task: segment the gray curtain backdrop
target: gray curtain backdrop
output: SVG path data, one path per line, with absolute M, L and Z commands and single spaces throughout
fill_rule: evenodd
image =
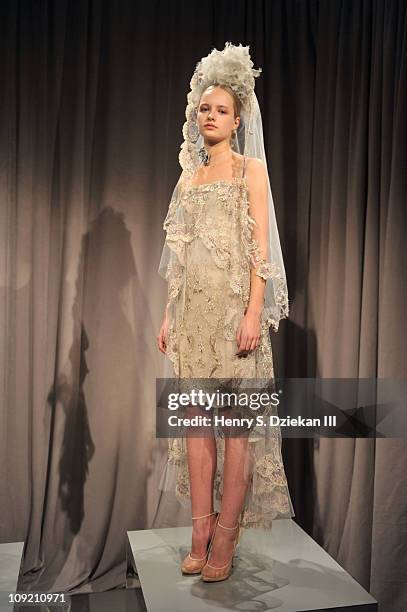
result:
M 255 88 L 262 108 L 269 167 L 289 285 L 291 316 L 272 337 L 277 376 L 366 377 L 406 377 L 406 187 L 407 3 L 401 0 L 342 1 L 290 0 L 136 2 L 24 0 L 0 4 L 0 268 L 1 526 L 0 540 L 27 542 L 19 588 L 77 593 L 115 588 L 125 582 L 125 531 L 150 527 L 157 518 L 158 482 L 166 453 L 155 437 L 155 378 L 163 373 L 163 358 L 155 346 L 167 289 L 157 272 L 164 237 L 162 224 L 179 170 L 178 155 L 189 82 L 198 59 L 227 42 L 249 44 L 255 67 L 264 68 Z M 381 611 L 402 611 L 407 605 L 407 489 L 405 440 L 322 439 L 318 442 L 284 440 L 284 454 L 297 521 L 381 603 Z

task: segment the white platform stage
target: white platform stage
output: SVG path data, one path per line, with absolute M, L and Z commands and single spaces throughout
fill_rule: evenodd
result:
M 148 612 L 214 612 L 222 610 L 238 610 L 244 612 L 276 610 L 280 612 L 292 612 L 334 610 L 358 612 L 377 612 L 377 601 L 321 547 L 291 519 L 275 520 L 271 532 L 260 530 L 247 530 L 243 532 L 237 551 L 232 575 L 228 580 L 217 583 L 205 583 L 197 576 L 182 576 L 180 569 L 180 562 L 189 550 L 191 538 L 191 527 L 129 531 L 127 557 L 129 573 L 138 576 Z
M 22 560 L 22 556 L 24 547 L 24 542 L 14 542 L 10 543 L 4 543 L 0 544 L 0 612 L 10 612 L 14 609 L 14 604 L 9 602 L 9 593 L 13 593 L 16 591 L 19 573 Z

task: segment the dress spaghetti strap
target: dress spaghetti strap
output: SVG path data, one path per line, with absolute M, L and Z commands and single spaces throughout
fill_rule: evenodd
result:
M 247 156 L 243 155 L 243 163 L 242 178 L 246 177 L 245 176 L 246 162 L 246 157 Z

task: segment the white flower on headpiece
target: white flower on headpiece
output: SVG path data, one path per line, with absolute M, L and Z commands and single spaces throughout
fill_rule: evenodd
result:
M 254 78 L 261 74 L 261 68 L 257 69 L 253 68 L 253 63 L 250 58 L 249 50 L 249 46 L 234 45 L 230 42 L 226 42 L 223 52 L 213 48 L 211 53 L 199 61 L 190 82 L 191 91 L 188 95 L 188 102 L 193 104 L 196 107 L 204 90 L 209 86 L 216 83 L 228 86 L 233 90 L 242 103 L 242 107 L 247 109 L 250 103 L 250 97 L 255 85 Z

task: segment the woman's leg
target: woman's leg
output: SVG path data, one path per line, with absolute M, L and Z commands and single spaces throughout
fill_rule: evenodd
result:
M 231 528 L 237 524 L 242 510 L 250 478 L 249 473 L 248 436 L 243 437 L 225 437 L 225 452 L 223 474 L 223 492 L 220 516 L 219 520 L 223 526 Z M 216 566 L 221 566 L 226 564 L 230 560 L 238 530 L 228 530 L 217 527 L 212 546 L 211 559 L 210 564 Z
M 213 491 L 217 457 L 215 438 L 204 432 L 202 437 L 187 437 L 187 452 L 191 499 L 192 516 L 197 517 L 205 515 L 213 512 Z M 201 519 L 192 521 L 193 526 L 191 555 L 197 558 L 201 558 L 206 555 L 207 545 L 216 519 L 215 514 Z M 195 429 L 195 435 L 198 435 Z

